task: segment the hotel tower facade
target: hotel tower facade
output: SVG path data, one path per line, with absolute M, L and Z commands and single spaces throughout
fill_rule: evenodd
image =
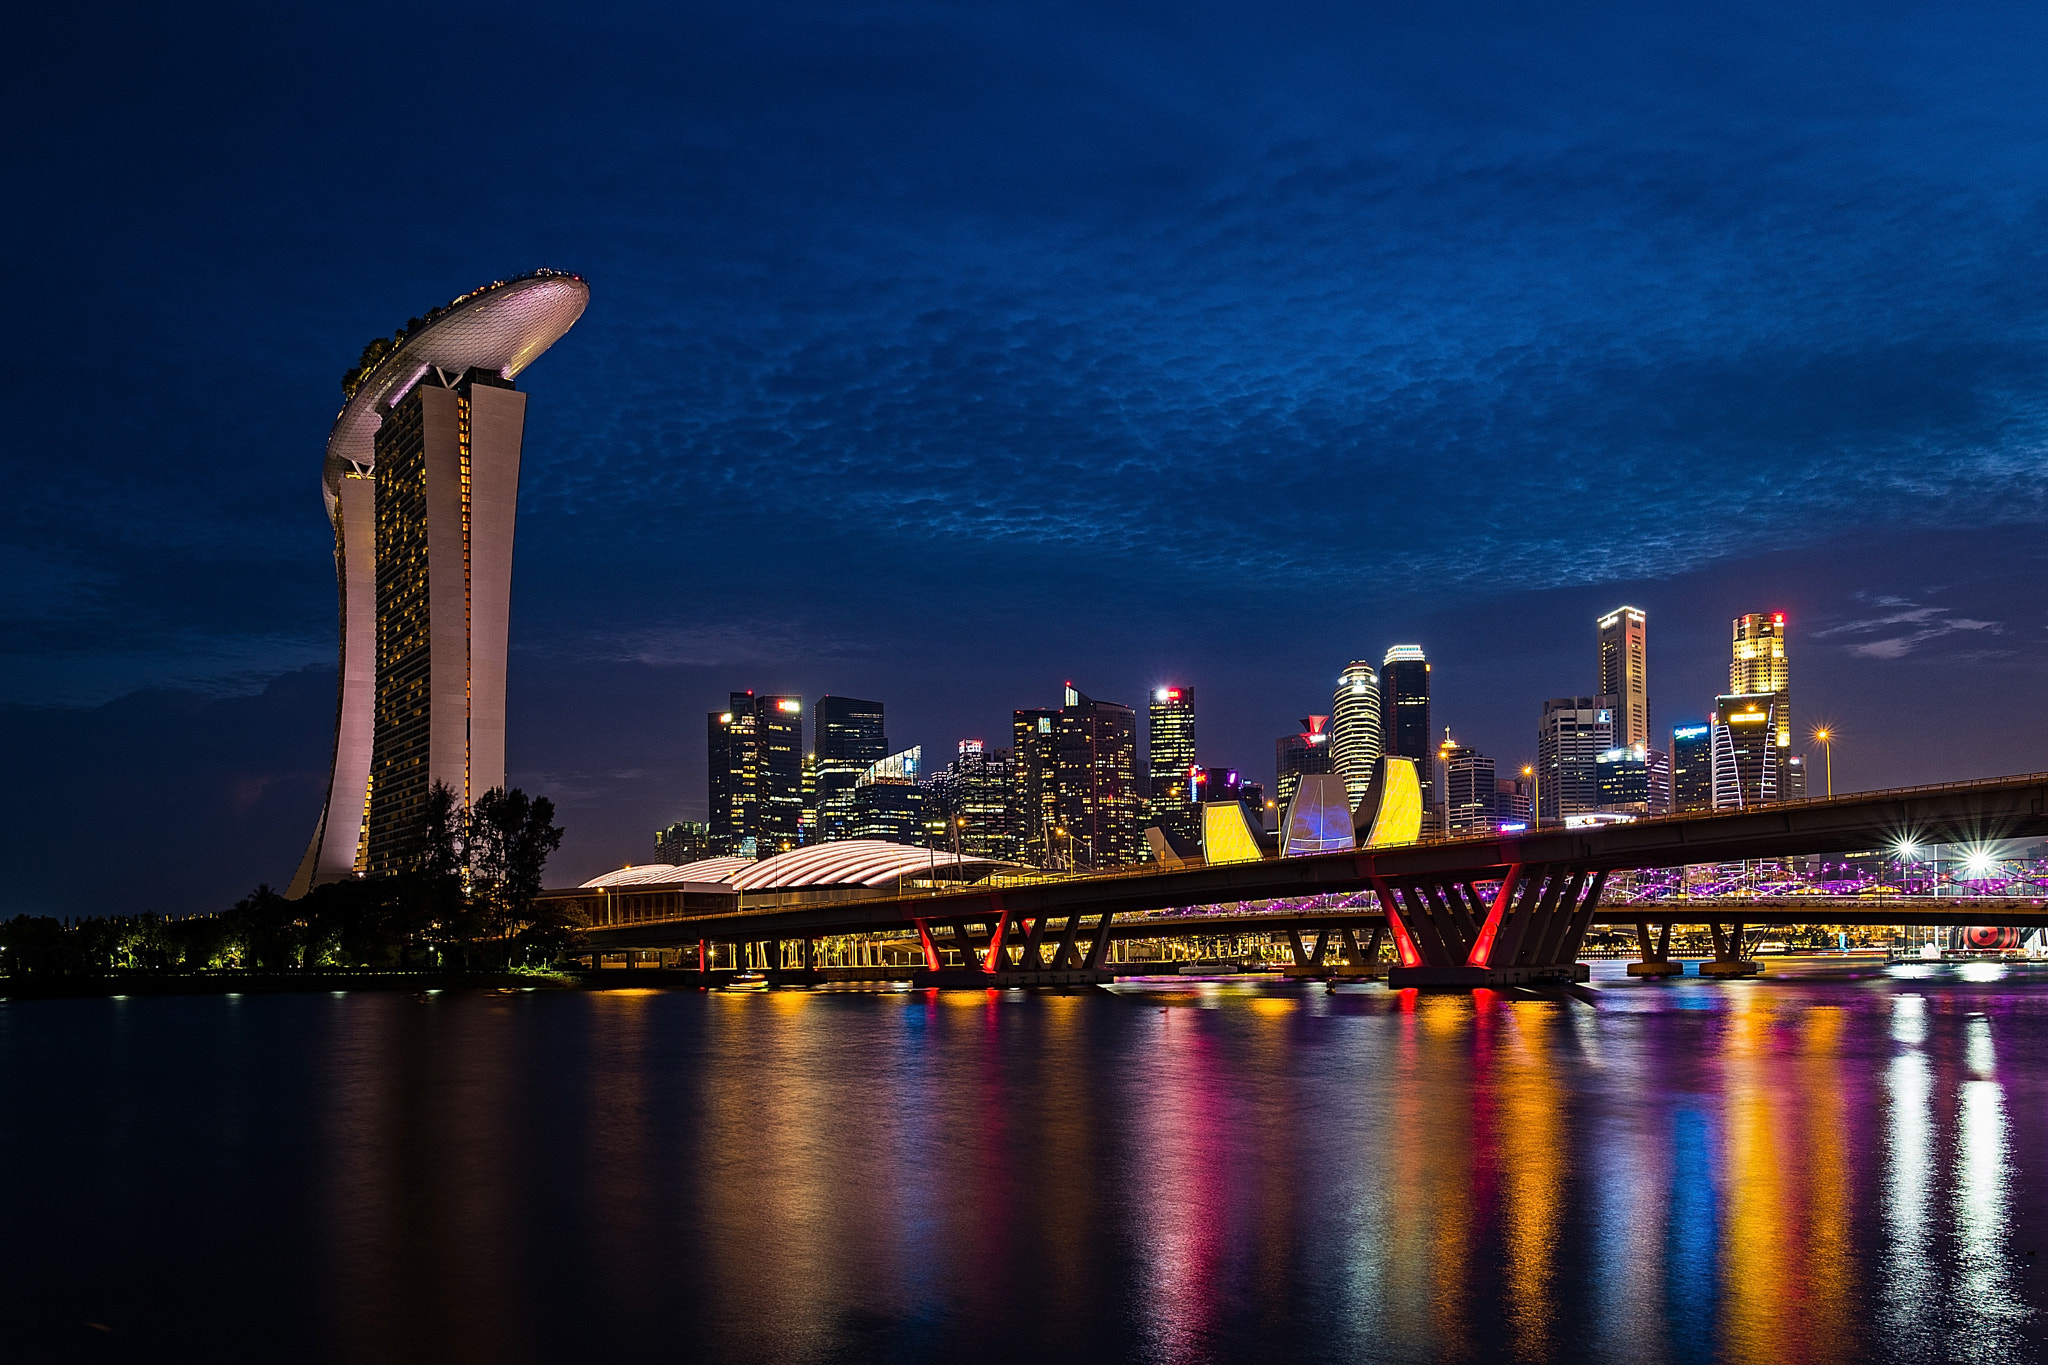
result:
M 437 782 L 466 804 L 504 782 L 506 661 L 512 555 L 526 400 L 515 378 L 575 323 L 588 302 L 588 286 L 575 275 L 544 271 L 483 287 L 411 322 L 391 340 L 373 342 L 343 382 L 347 400 L 330 433 L 321 484 L 334 535 L 341 629 L 338 717 L 329 788 L 317 828 L 290 888 L 292 896 L 346 877 L 404 870 L 419 853 L 426 797 Z

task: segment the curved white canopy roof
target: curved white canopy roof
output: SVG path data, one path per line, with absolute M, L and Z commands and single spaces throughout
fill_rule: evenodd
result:
M 739 871 L 757 866 L 755 862 L 735 857 L 720 857 L 696 861 L 685 865 L 657 864 L 638 865 L 603 874 L 582 884 L 583 889 L 616 888 L 655 883 L 693 882 L 701 883 L 727 882 Z
M 879 886 L 898 879 L 927 875 L 937 869 L 959 869 L 978 875 L 1009 864 L 996 860 L 874 840 L 847 840 L 807 846 L 768 858 L 731 877 L 731 883 L 743 892 L 833 886 Z
M 411 334 L 371 370 L 339 414 L 330 432 L 323 469 L 323 487 L 331 520 L 338 482 L 352 466 L 366 470 L 374 465 L 374 439 L 384 415 L 433 366 L 454 377 L 473 367 L 494 371 L 511 380 L 572 327 L 588 304 L 589 286 L 579 277 L 561 272 L 541 271 L 514 280 L 494 283 L 461 298 Z

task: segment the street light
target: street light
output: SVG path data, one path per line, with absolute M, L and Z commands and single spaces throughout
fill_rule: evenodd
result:
M 1531 830 L 1540 830 L 1541 813 L 1540 808 L 1540 775 L 1533 765 L 1525 765 L 1521 775 L 1532 780 L 1532 809 Z
M 1824 725 L 1813 730 L 1813 739 L 1823 746 L 1826 771 L 1826 789 L 1828 797 L 1832 798 L 1832 773 L 1831 750 L 1833 731 Z

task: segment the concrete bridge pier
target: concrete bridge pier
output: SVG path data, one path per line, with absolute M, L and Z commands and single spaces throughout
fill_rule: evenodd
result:
M 1644 920 L 1638 920 L 1636 926 L 1641 961 L 1628 963 L 1626 969 L 1628 975 L 1635 977 L 1661 978 L 1681 976 L 1685 973 L 1683 963 L 1671 961 L 1669 954 L 1672 926 L 1669 920 L 1662 921 L 1653 944 L 1650 923 Z
M 1708 926 L 1714 946 L 1714 959 L 1701 964 L 1699 973 L 1702 977 L 1729 979 L 1759 975 L 1763 968 L 1752 958 L 1743 958 L 1744 926 L 1740 921 L 1725 926 L 1717 922 L 1709 922 Z
M 1400 962 L 1387 973 L 1388 986 L 1454 989 L 1587 981 L 1590 968 L 1576 960 L 1604 884 L 1605 872 L 1559 863 L 1525 865 L 1520 863 L 1455 873 L 1374 878 Z

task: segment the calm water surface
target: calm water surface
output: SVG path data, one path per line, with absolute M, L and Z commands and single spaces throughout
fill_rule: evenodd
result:
M 1096 993 L 568 993 L 216 997 L 0 1003 L 0 1305 L 12 1359 L 1216 1360 L 2006 1361 L 2038 1358 L 2048 1290 L 2048 979 L 1914 967 L 1911 976 L 1637 985 L 1609 974 L 1568 995 L 1421 996 L 1372 988 L 1161 985 Z

